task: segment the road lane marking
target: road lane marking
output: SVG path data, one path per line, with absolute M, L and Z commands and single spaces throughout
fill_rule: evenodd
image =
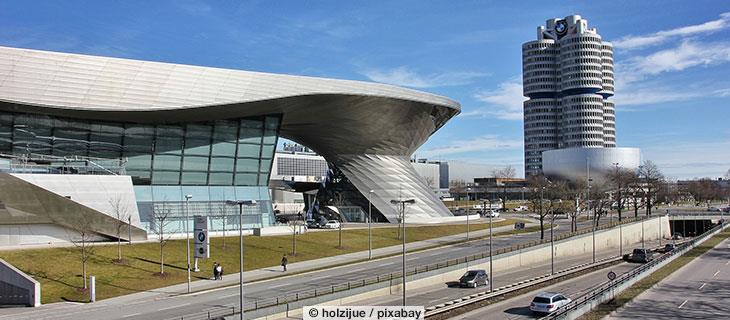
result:
M 699 287 L 699 291 L 700 290 L 704 287 L 706 287 L 704 286 L 708 283 L 704 283 Z
M 357 269 L 352 270 L 349 272 L 356 272 L 363 271 L 368 269 L 370 268 L 359 268 Z
M 725 265 L 726 265 L 730 264 L 730 260 L 728 261 L 727 261 Z
M 719 275 L 720 270 L 716 271 L 713 275 L 713 278 L 717 276 L 718 273 Z
M 132 314 L 124 315 L 122 318 L 132 317 L 138 315 L 142 314 L 140 313 L 136 313 Z
M 187 304 L 177 305 L 165 308 L 157 309 L 157 311 L 159 311 L 171 309 L 177 308 L 189 305 L 192 303 L 185 303 Z
M 317 280 L 326 278 L 330 277 L 330 275 L 327 275 L 323 276 L 312 278 L 309 280 Z
M 687 300 L 683 300 L 685 301 L 681 304 L 680 304 L 678 308 L 681 309 L 687 302 Z
M 280 285 L 274 286 L 269 287 L 269 289 L 272 289 L 282 287 L 289 285 L 290 284 L 286 283 Z

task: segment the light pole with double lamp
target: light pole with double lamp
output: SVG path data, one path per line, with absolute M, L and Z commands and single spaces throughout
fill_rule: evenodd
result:
M 187 270 L 187 292 L 190 293 L 191 276 L 190 259 L 190 253 L 189 220 L 189 200 L 193 197 L 191 194 L 187 194 L 184 196 L 185 200 L 185 222 L 186 244 Z
M 372 210 L 372 206 L 371 199 L 372 195 L 374 192 L 374 190 L 369 190 L 368 195 L 368 201 L 369 205 L 368 210 L 368 260 L 372 259 L 372 235 L 371 230 Z
M 232 205 L 239 205 L 239 243 L 240 251 L 239 282 L 239 294 L 240 298 L 239 300 L 241 312 L 240 320 L 244 320 L 244 306 L 243 283 L 243 276 L 244 254 L 243 229 L 243 206 L 252 206 L 256 205 L 256 200 L 227 200 L 225 204 Z
M 403 238 L 402 247 L 402 305 L 406 307 L 406 246 L 405 209 L 406 204 L 415 204 L 415 199 L 407 199 L 405 200 L 391 200 L 390 203 L 399 206 L 401 221 L 403 226 L 402 233 Z

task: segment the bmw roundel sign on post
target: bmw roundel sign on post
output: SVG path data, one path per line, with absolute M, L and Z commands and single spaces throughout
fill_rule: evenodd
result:
M 195 241 L 194 250 L 194 258 L 210 258 L 208 235 L 208 216 L 194 216 L 194 237 Z

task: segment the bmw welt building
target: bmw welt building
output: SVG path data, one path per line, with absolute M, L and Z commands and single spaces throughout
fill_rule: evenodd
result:
M 283 137 L 310 147 L 337 168 L 361 197 L 368 197 L 382 221 L 396 222 L 400 214 L 390 200 L 414 198 L 405 215 L 408 222 L 434 222 L 456 220 L 413 168 L 408 157 L 461 108 L 457 102 L 443 97 L 383 84 L 263 73 L 22 49 L 0 47 L 0 245 L 60 242 L 75 229 L 87 228 L 100 238 L 146 238 L 150 232 L 184 232 L 187 215 L 210 215 L 210 230 L 266 228 L 275 224 L 268 185 L 277 139 Z M 239 207 L 226 205 L 227 200 L 256 200 L 256 205 L 243 207 L 243 220 L 238 217 Z M 119 236 L 116 227 L 120 221 L 128 222 Z

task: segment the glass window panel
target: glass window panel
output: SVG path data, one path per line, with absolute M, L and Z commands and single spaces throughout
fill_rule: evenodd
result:
M 152 192 L 152 187 L 150 186 L 134 186 L 133 189 L 134 189 L 136 201 L 141 202 L 146 202 L 153 201 Z
M 272 158 L 273 156 L 275 146 L 273 145 L 266 145 L 262 146 L 261 154 L 261 158 Z
M 210 201 L 209 194 L 209 188 L 206 186 L 182 186 L 181 189 L 183 195 L 192 195 L 190 206 L 191 206 L 191 215 L 192 217 L 193 204 L 192 202 Z
M 259 158 L 260 156 L 260 145 L 244 144 L 239 144 L 238 151 L 238 156 L 241 157 L 246 157 Z
M 259 188 L 252 185 L 253 186 L 239 186 L 235 187 L 236 195 L 238 199 L 254 199 L 258 201 L 258 200 L 262 199 L 260 196 L 259 192 Z
M 276 117 L 267 116 L 265 121 L 265 125 L 266 129 L 271 129 L 275 131 L 276 131 L 279 125 L 280 118 Z
M 167 154 L 181 154 L 182 149 L 182 145 L 183 139 L 179 138 L 157 137 L 155 143 L 155 153 L 158 154 L 164 153 Z
M 233 172 L 234 166 L 234 159 L 232 158 L 220 158 L 213 157 L 211 160 L 210 171 L 220 171 Z
M 272 161 L 271 159 L 263 159 L 261 160 L 261 164 L 259 170 L 259 171 L 263 173 L 268 173 L 270 169 Z
M 217 186 L 209 186 L 210 193 L 210 197 L 211 201 L 237 200 L 234 188 L 229 186 L 225 187 Z M 238 212 L 238 208 L 236 208 L 236 212 Z
M 236 145 L 235 143 L 223 142 L 218 142 L 220 143 L 215 143 L 212 147 L 212 155 L 225 156 L 229 156 L 233 157 L 235 155 L 236 151 L 235 152 Z
M 132 181 L 133 185 L 149 185 L 151 182 L 151 173 L 152 172 L 148 171 L 127 170 L 126 173 L 127 175 L 131 176 Z
M 257 172 L 258 170 L 259 164 L 259 160 L 257 159 L 248 159 L 240 158 L 236 160 L 236 171 L 239 172 Z
M 184 185 L 206 185 L 207 181 L 207 173 L 205 172 L 183 172 L 182 175 L 182 179 L 181 184 Z M 199 201 L 199 199 L 195 198 L 194 199 L 195 201 Z
M 210 175 L 209 185 L 232 185 L 233 175 L 232 173 L 225 173 L 211 172 Z
M 264 144 L 275 144 L 277 139 L 276 132 L 275 130 L 266 130 L 264 134 L 263 141 Z
M 236 173 L 236 185 L 241 186 L 255 186 L 257 183 L 257 174 Z
M 157 126 L 157 136 L 178 137 L 182 137 L 183 133 L 182 127 L 180 126 L 167 126 L 159 125 L 161 126 Z
M 146 137 L 150 137 L 154 135 L 154 127 L 150 126 L 139 125 L 131 124 L 125 124 L 125 128 L 124 132 L 125 136 Z
M 239 142 L 244 143 L 260 144 L 261 143 L 262 131 L 261 129 L 241 128 L 239 138 Z
M 259 177 L 259 181 L 258 185 L 260 185 L 265 186 L 263 185 L 268 185 L 269 177 L 269 175 L 267 174 L 260 174 Z
M 127 158 L 126 166 L 127 170 L 149 170 L 151 167 L 151 155 L 139 155 L 133 156 Z
M 180 186 L 152 186 L 153 199 L 157 202 L 165 202 L 167 201 L 171 202 L 176 201 L 181 201 L 183 200 Z M 172 206 L 168 206 L 168 208 L 172 208 Z
M 192 139 L 189 138 L 185 140 L 185 155 L 201 155 L 208 156 L 210 152 L 210 140 Z
M 229 121 L 216 121 L 214 131 L 213 137 L 215 141 L 227 141 L 232 142 L 236 140 L 236 136 L 237 134 L 238 128 L 235 122 Z
M 241 128 L 246 128 L 259 129 L 263 128 L 263 124 L 261 120 L 246 119 L 242 119 L 241 121 L 240 119 L 240 124 Z M 262 130 L 257 130 L 260 131 Z
M 186 155 L 183 159 L 183 171 L 208 171 L 208 157 L 202 157 L 190 156 Z
M 152 178 L 152 184 L 179 184 L 179 172 L 157 171 L 153 171 Z
M 125 136 L 124 141 L 124 151 L 127 156 L 141 153 L 146 154 L 151 154 L 152 150 L 152 137 L 132 136 Z
M 175 170 L 179 172 L 180 168 L 181 156 L 173 155 L 156 155 L 153 160 L 153 170 Z
M 186 137 L 205 140 L 209 140 L 211 136 L 211 131 L 212 127 L 208 125 L 188 124 L 186 130 L 186 134 L 185 132 Z

